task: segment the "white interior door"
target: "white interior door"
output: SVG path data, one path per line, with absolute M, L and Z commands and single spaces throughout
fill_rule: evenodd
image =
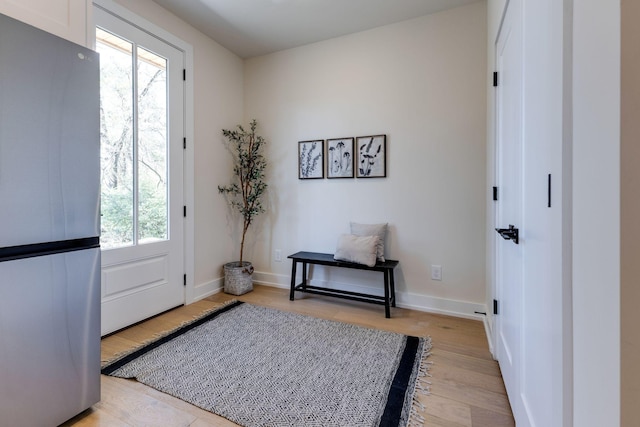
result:
M 96 47 L 101 56 L 101 150 L 102 187 L 101 204 L 102 287 L 102 334 L 109 333 L 184 303 L 184 276 L 183 151 L 184 122 L 183 52 L 142 30 L 99 8 L 95 8 L 96 32 Z
M 496 66 L 498 74 L 498 85 L 496 91 L 496 178 L 498 189 L 498 199 L 496 207 L 496 228 L 507 229 L 511 226 L 520 229 L 523 225 L 523 63 L 522 8 L 520 0 L 510 0 L 508 5 L 496 44 Z M 498 313 L 496 317 L 496 344 L 497 356 L 516 420 L 524 419 L 519 398 L 520 392 L 522 349 L 523 273 L 523 248 L 527 242 L 520 238 L 523 230 L 519 230 L 518 243 L 515 239 L 505 240 L 501 235 L 496 233 L 496 298 L 498 302 Z

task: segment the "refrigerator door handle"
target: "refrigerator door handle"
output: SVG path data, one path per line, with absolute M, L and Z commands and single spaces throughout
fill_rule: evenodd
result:
M 7 247 L 0 247 L 0 262 L 9 261 L 40 256 L 49 255 L 87 249 L 96 248 L 100 247 L 99 237 L 90 237 L 86 238 L 74 239 L 68 240 L 24 245 Z

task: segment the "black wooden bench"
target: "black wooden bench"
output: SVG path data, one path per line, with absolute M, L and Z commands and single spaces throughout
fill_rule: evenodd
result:
M 290 300 L 293 301 L 295 291 L 341 298 L 383 305 L 385 306 L 385 317 L 390 319 L 390 307 L 396 307 L 394 275 L 394 269 L 400 262 L 396 260 L 387 260 L 384 262 L 377 262 L 375 266 L 371 267 L 361 264 L 339 261 L 335 260 L 332 254 L 309 252 L 298 252 L 288 256 L 292 261 L 292 269 L 290 295 Z M 336 267 L 382 272 L 384 276 L 384 296 L 373 295 L 335 289 L 313 286 L 307 283 L 307 264 L 313 264 Z M 302 263 L 302 282 L 296 286 L 296 277 L 297 263 Z

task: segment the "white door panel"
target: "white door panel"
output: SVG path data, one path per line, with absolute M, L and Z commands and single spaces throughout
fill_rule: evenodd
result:
M 499 303 L 499 311 L 495 318 L 495 349 L 517 426 L 562 426 L 571 410 L 571 397 L 563 383 L 570 376 L 571 364 L 564 353 L 571 344 L 562 310 L 571 309 L 565 298 L 562 280 L 562 209 L 561 184 L 553 184 L 555 202 L 552 207 L 551 177 L 563 154 L 563 69 L 563 4 L 552 0 L 508 0 L 496 44 L 496 69 L 498 73 L 498 85 L 496 89 L 496 181 L 500 193 L 495 205 L 495 228 L 505 228 L 511 223 L 519 229 L 519 245 L 495 236 L 495 297 Z M 563 177 L 557 172 L 552 178 L 559 183 Z
M 109 333 L 184 303 L 183 153 L 184 117 L 183 110 L 183 52 L 96 6 L 97 46 L 102 58 L 102 88 L 103 116 L 102 187 L 102 334 Z M 114 83 L 109 78 L 114 75 L 122 77 Z M 104 126 L 107 121 L 114 125 Z

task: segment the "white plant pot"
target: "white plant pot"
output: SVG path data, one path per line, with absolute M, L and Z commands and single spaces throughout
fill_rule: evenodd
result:
M 254 269 L 251 262 L 244 261 L 241 263 L 236 261 L 224 264 L 224 292 L 233 295 L 241 295 L 253 290 L 253 285 L 252 276 Z

